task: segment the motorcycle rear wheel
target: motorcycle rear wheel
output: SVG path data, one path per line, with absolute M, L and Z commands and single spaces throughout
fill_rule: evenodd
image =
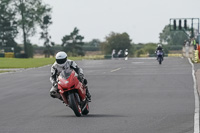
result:
M 69 103 L 69 107 L 73 110 L 76 116 L 78 117 L 82 116 L 82 113 L 81 108 L 76 98 L 74 93 L 72 93 L 68 95 L 69 100 L 68 98 Z
M 162 64 L 162 60 L 160 56 L 159 58 L 159 64 L 161 65 Z

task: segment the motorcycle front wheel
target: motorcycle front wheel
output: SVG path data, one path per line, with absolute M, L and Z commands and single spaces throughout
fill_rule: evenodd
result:
M 77 99 L 76 98 L 74 93 L 72 93 L 68 95 L 69 106 L 74 112 L 77 117 L 83 116 L 82 115 L 82 113 L 81 108 L 79 104 Z

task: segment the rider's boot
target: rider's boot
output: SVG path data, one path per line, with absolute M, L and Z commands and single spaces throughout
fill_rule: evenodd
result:
M 88 102 L 91 102 L 91 94 L 90 94 L 87 86 L 85 85 L 86 90 L 86 94 Z
M 83 78 L 82 82 L 84 86 L 86 89 L 86 94 L 88 102 L 91 102 L 91 94 L 89 92 L 87 84 L 88 82 L 86 81 L 88 80 Z
M 51 90 L 50 91 L 50 96 L 53 98 L 57 98 L 61 100 L 62 102 L 63 100 L 61 96 L 58 91 L 57 87 L 52 86 Z

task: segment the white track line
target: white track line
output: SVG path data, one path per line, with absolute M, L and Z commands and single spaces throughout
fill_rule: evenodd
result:
M 122 68 L 118 68 L 110 71 L 111 73 L 117 71 L 121 69 Z
M 48 65 L 43 66 L 39 67 L 27 68 L 22 68 L 16 69 L 18 68 L 14 69 L 0 69 L 3 70 L 7 70 L 10 72 L 6 72 L 0 73 L 0 75 L 13 73 L 26 71 L 40 68 L 44 68 L 52 65 L 50 64 Z
M 194 84 L 194 90 L 195 102 L 195 106 L 194 121 L 194 133 L 199 133 L 199 98 L 197 90 L 197 84 L 195 76 L 195 73 L 194 66 L 190 58 L 188 58 L 189 61 L 192 67 L 192 73 Z

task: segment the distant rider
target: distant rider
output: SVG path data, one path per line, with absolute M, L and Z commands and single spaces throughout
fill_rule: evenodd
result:
M 113 49 L 112 54 L 112 59 L 116 57 L 116 53 L 115 49 Z
M 125 60 L 128 60 L 128 49 L 125 49 L 124 54 Z
M 158 60 L 158 57 L 157 52 L 160 51 L 163 53 L 162 58 L 163 61 L 164 59 L 164 54 L 162 46 L 161 46 L 159 43 L 155 52 Z
M 122 55 L 122 50 L 119 50 L 118 53 L 118 58 L 120 58 L 124 55 Z
M 58 91 L 57 78 L 63 69 L 70 68 L 74 70 L 78 75 L 78 77 L 79 81 L 83 83 L 83 84 L 86 88 L 86 93 L 88 101 L 91 101 L 91 96 L 89 92 L 87 85 L 86 87 L 87 81 L 84 77 L 83 70 L 77 66 L 77 65 L 74 61 L 67 59 L 67 55 L 66 53 L 61 51 L 56 54 L 56 60 L 54 64 L 52 65 L 51 69 L 51 73 L 50 80 L 52 84 L 52 87 L 50 91 L 50 96 L 54 98 L 57 98 L 62 100 L 62 99 Z

